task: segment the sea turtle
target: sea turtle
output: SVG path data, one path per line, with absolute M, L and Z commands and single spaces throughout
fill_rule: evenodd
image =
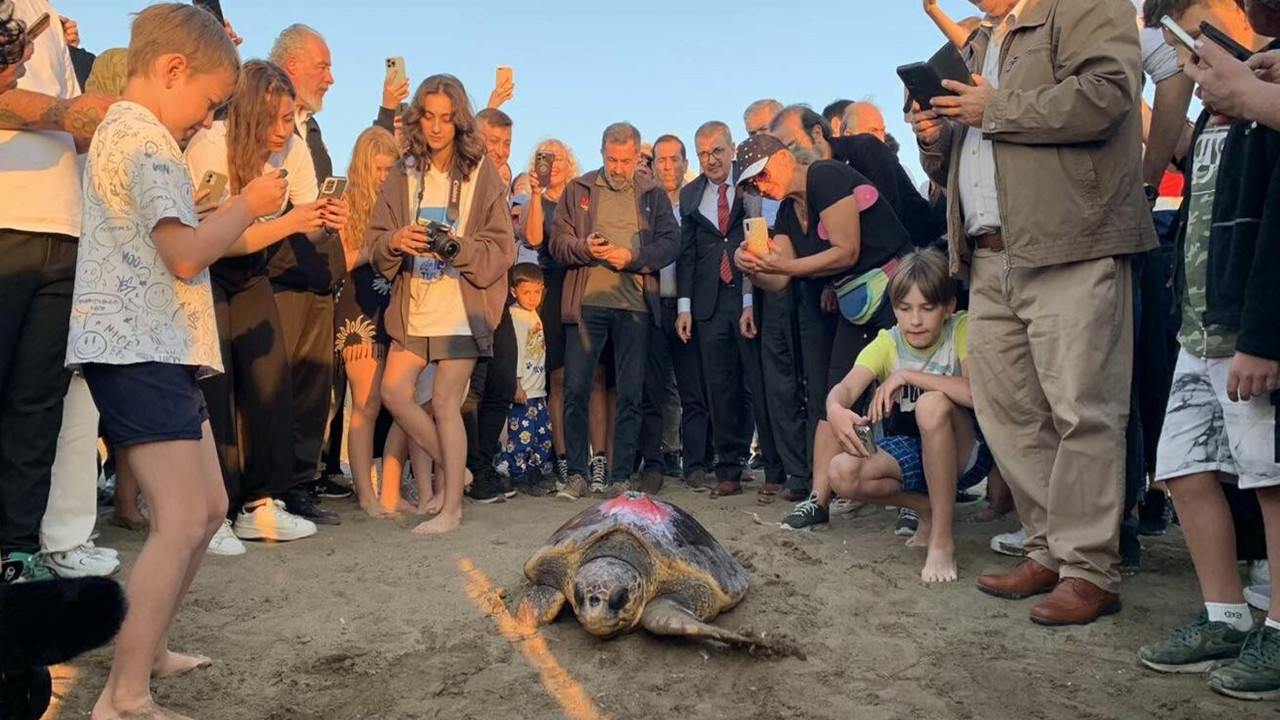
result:
M 629 492 L 576 515 L 559 528 L 525 564 L 524 571 L 532 585 L 518 604 L 517 618 L 539 626 L 554 621 L 567 600 L 584 629 L 606 640 L 640 625 L 653 634 L 703 638 L 760 651 L 804 657 L 798 648 L 783 639 L 735 632 L 709 624 L 716 616 L 735 607 L 745 596 L 749 584 L 746 570 L 694 518 L 680 508 L 637 492 Z

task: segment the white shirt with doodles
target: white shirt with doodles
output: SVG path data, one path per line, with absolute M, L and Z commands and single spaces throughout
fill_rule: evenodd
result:
M 70 368 L 86 363 L 121 364 L 156 362 L 196 367 L 200 377 L 223 371 L 208 269 L 187 282 L 174 276 L 159 255 L 150 234 L 160 221 L 171 218 L 194 229 L 199 223 L 193 197 L 193 184 L 177 141 L 149 110 L 135 103 L 121 100 L 112 106 L 96 132 L 87 157 L 83 185 L 84 206 L 66 360 Z

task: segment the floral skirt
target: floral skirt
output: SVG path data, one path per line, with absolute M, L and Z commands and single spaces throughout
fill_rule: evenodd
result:
M 339 289 L 335 314 L 335 352 L 348 362 L 369 358 L 383 359 L 390 342 L 384 320 L 385 312 L 390 303 L 391 283 L 366 264 L 355 269 Z

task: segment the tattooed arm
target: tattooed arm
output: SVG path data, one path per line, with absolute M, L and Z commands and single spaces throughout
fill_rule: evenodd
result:
M 0 94 L 0 130 L 44 130 L 65 131 L 73 137 L 78 153 L 87 150 L 94 133 L 105 115 L 108 107 L 118 98 L 99 94 L 85 94 L 70 100 L 59 99 L 49 95 L 18 89 Z

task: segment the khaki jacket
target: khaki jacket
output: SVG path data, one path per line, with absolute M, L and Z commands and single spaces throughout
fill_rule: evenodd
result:
M 996 179 L 1007 263 L 1012 267 L 1039 267 L 1140 252 L 1158 244 L 1143 190 L 1140 91 L 1142 71 L 1139 41 L 1132 3 L 1127 0 L 1029 0 L 1009 30 L 1001 52 L 999 83 L 987 106 L 981 129 L 994 144 Z M 953 121 L 945 124 L 938 142 L 920 147 L 922 165 L 931 178 L 948 189 L 948 238 L 952 273 L 967 278 L 971 256 L 958 186 L 958 170 L 966 127 Z M 982 28 L 962 53 L 972 71 L 980 71 L 991 39 L 991 28 Z
M 457 235 L 461 250 L 451 264 L 460 273 L 462 297 L 471 330 L 482 356 L 493 356 L 493 332 L 499 323 L 508 294 L 507 274 L 516 256 L 514 236 L 504 183 L 492 163 L 486 156 L 473 172 L 476 177 L 469 215 L 466 224 Z M 410 301 L 409 281 L 412 271 L 412 258 L 390 249 L 390 239 L 397 230 L 416 221 L 409 206 L 407 173 L 402 162 L 397 162 L 382 189 L 370 222 L 372 254 L 371 265 L 385 277 L 393 280 L 392 296 L 384 318 L 388 335 L 403 345 L 406 341 L 406 317 Z

